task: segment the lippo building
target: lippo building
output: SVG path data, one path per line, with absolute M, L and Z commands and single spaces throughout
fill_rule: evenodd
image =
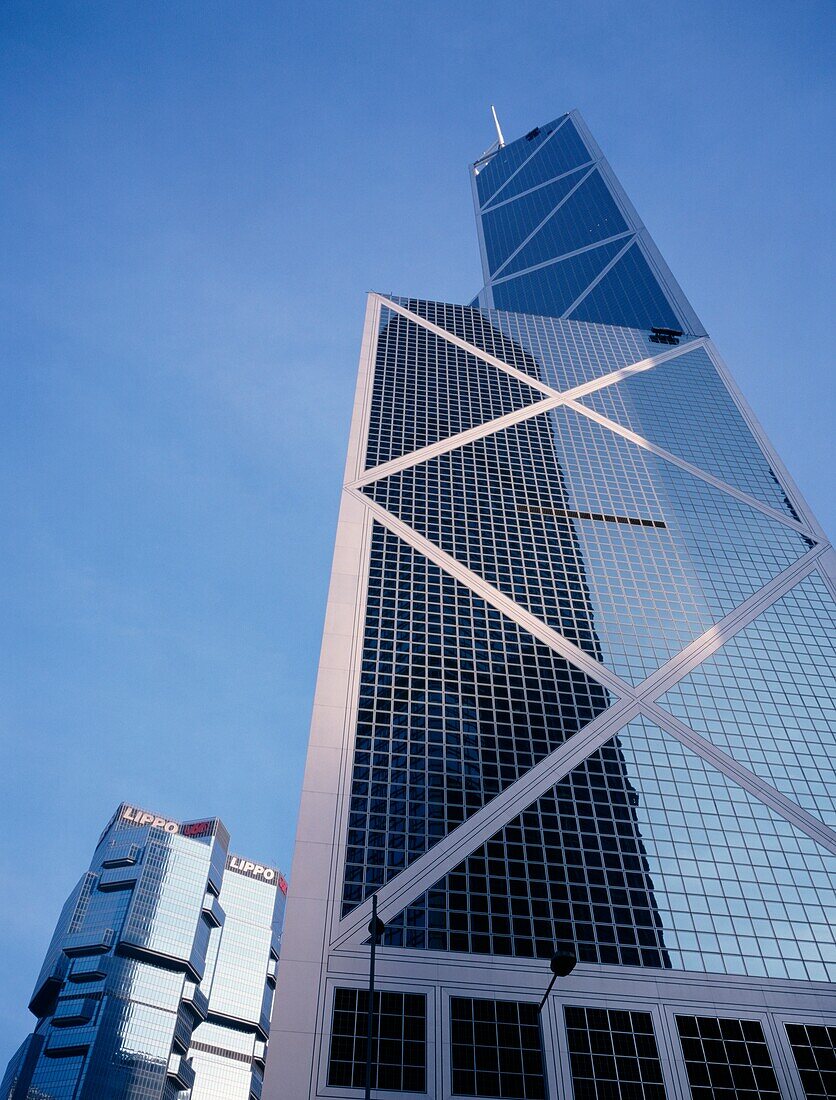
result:
M 248 1100 L 260 1097 L 287 884 L 279 870 L 228 852 L 229 832 L 218 818 L 179 823 L 123 802 L 105 828 L 89 866 L 63 908 L 29 1005 L 39 1022 L 9 1063 L 0 1091 L 3 1100 L 117 1100 Z

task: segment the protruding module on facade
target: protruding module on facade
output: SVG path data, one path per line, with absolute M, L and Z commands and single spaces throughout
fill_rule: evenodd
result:
M 0 1091 L 3 1100 L 250 1100 L 261 1093 L 287 885 L 279 870 L 229 853 L 229 834 L 219 818 L 179 823 L 123 802 L 103 832 L 89 867 L 64 906 L 30 1003 L 38 1025 L 9 1063 Z
M 485 285 L 470 307 L 372 293 L 369 297 L 301 806 L 265 1096 L 269 1100 L 364 1096 L 371 899 L 385 925 L 378 954 L 371 1068 L 372 1096 L 546 1098 L 827 1097 L 836 1095 L 836 737 L 836 588 L 830 544 L 734 385 L 701 324 L 576 111 L 484 154 L 471 169 Z M 537 1013 L 558 946 L 580 960 Z

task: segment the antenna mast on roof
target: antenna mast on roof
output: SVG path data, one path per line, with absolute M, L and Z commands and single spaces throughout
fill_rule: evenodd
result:
M 498 137 L 498 143 L 500 148 L 504 147 L 505 143 L 496 111 L 495 107 L 491 104 L 491 110 Z

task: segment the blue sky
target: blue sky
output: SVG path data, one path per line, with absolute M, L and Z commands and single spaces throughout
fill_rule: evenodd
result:
M 0 499 L 5 520 L 0 537 L 0 719 L 4 744 L 0 774 L 0 1068 L 31 1025 L 25 1006 L 62 901 L 86 865 L 101 827 L 123 797 L 173 817 L 222 816 L 238 851 L 289 867 L 364 303 L 369 288 L 464 302 L 479 288 L 479 266 L 466 165 L 494 139 L 488 105 L 496 103 L 507 139 L 576 106 L 580 109 L 761 420 L 828 531 L 834 530 L 830 340 L 832 193 L 832 5 L 822 2 L 470 3 L 219 3 L 5 2 L 0 10 L 0 137 L 2 141 Z

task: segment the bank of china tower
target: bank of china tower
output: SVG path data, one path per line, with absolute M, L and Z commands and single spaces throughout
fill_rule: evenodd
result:
M 541 1098 L 831 1097 L 836 1095 L 836 893 L 836 809 L 833 552 L 579 115 L 575 111 L 485 154 L 471 169 L 485 286 L 469 306 L 375 294 L 369 296 L 287 913 L 265 1098 L 363 1097 L 371 899 L 385 925 L 377 953 L 372 1096 Z M 537 1013 L 558 946 L 579 960 Z

